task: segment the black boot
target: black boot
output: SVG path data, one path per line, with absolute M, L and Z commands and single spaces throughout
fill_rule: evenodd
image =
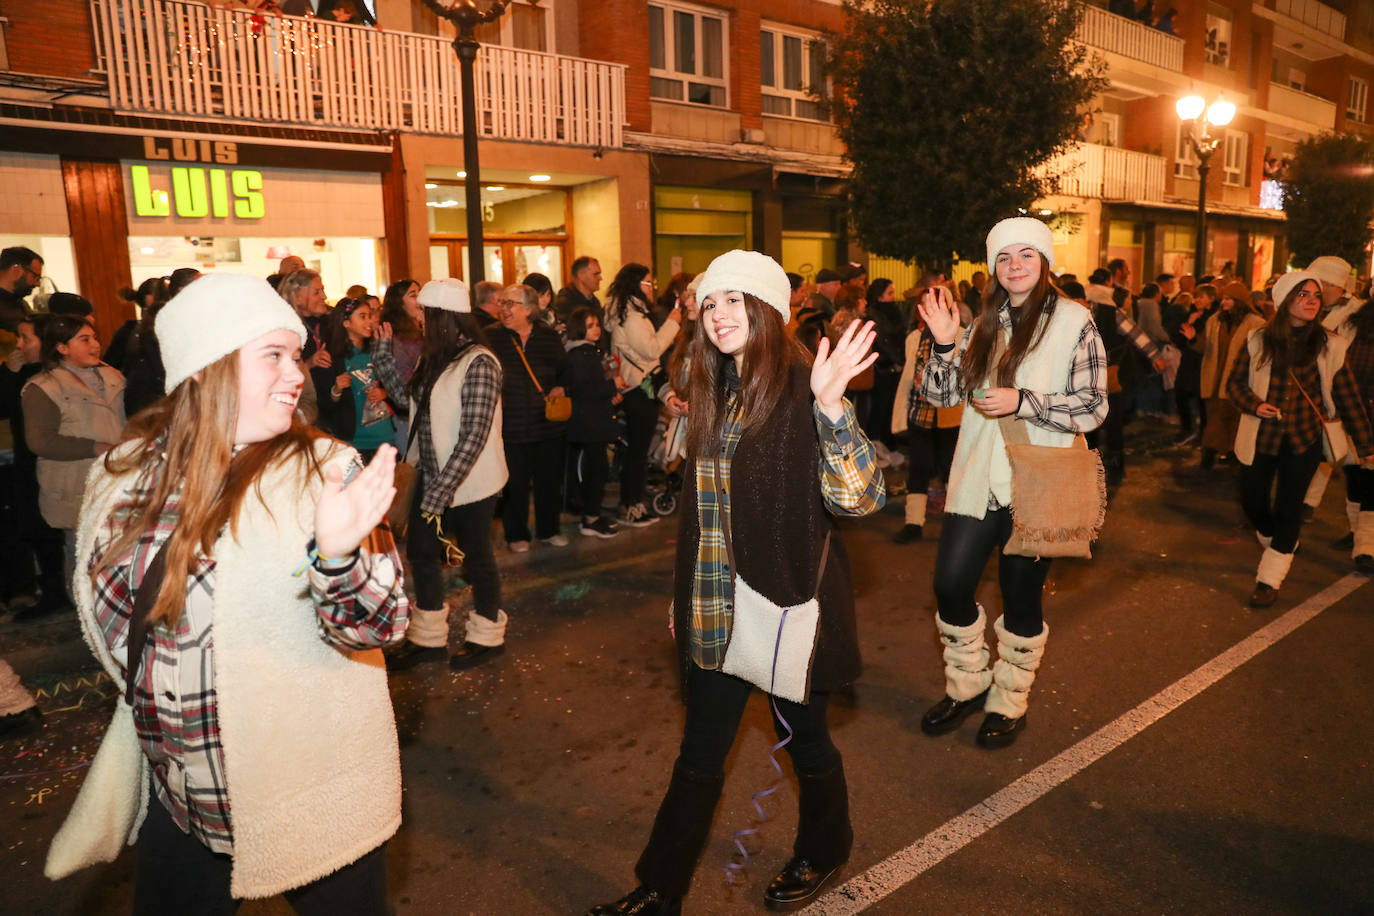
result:
M 681 901 L 687 892 L 696 863 L 706 843 L 715 809 L 723 788 L 724 774 L 708 775 L 692 771 L 679 761 L 675 766 L 668 788 L 655 819 L 648 842 L 635 867 L 640 886 L 621 900 L 594 908 L 590 913 L 622 916 L 671 916 L 680 912 Z
M 799 823 L 793 856 L 765 891 L 764 902 L 769 909 L 785 911 L 800 908 L 813 900 L 848 860 L 853 838 L 843 765 L 840 761 L 826 774 L 814 775 L 798 774 L 799 790 Z
M 944 734 L 956 729 L 971 712 L 982 709 L 987 696 L 987 689 L 969 700 L 960 701 L 946 696 L 926 712 L 921 721 L 921 729 L 925 734 L 935 736 Z

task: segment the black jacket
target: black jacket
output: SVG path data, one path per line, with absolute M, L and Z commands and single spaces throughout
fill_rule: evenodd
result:
M 132 334 L 124 357 L 126 385 L 124 398 L 126 415 L 130 417 L 156 401 L 165 394 L 166 373 L 156 335 L 147 329 L 139 328 Z
M 612 400 L 617 390 L 613 379 L 607 378 L 601 350 L 591 341 L 575 341 L 568 350 L 564 384 L 567 394 L 572 400 L 572 413 L 566 429 L 568 441 L 575 443 L 612 442 L 618 435 L 619 429 Z
M 553 388 L 563 384 L 567 355 L 556 332 L 536 322 L 523 349 L 517 334 L 502 326 L 494 326 L 486 330 L 491 347 L 501 364 L 503 375 L 502 394 L 503 440 L 510 443 L 527 443 L 540 441 L 562 435 L 566 424 L 546 420 L 544 396 Z M 543 391 L 541 395 L 525 365 L 527 360 Z M 526 359 L 521 359 L 522 349 Z

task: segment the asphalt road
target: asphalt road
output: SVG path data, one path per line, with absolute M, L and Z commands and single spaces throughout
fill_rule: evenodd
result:
M 1374 913 L 1374 745 L 1368 736 L 1374 705 L 1367 672 L 1374 649 L 1374 587 L 1350 574 L 1349 556 L 1326 547 L 1343 525 L 1342 492 L 1333 484 L 1272 611 L 1246 608 L 1260 549 L 1241 522 L 1231 469 L 1197 472 L 1195 453 L 1164 447 L 1162 434 L 1137 434 L 1127 481 L 1114 498 L 1094 560 L 1056 562 L 1044 597 L 1050 638 L 1023 736 L 1010 748 L 986 752 L 973 744 L 977 716 L 952 736 L 922 736 L 918 718 L 943 690 L 930 584 L 939 520 L 921 543 L 899 548 L 888 540 L 901 523 L 900 497 L 878 517 L 844 525 L 855 565 L 865 675 L 831 705 L 834 736 L 846 759 L 856 843 L 843 884 L 813 907 L 812 913 Z M 675 524 L 666 522 L 607 541 L 500 557 L 511 624 L 505 657 L 464 675 L 437 668 L 392 679 L 406 785 L 404 826 L 387 851 L 397 914 L 571 914 L 624 893 L 675 756 L 682 718 L 666 621 Z M 71 803 L 111 710 L 113 686 L 96 671 L 71 619 L 19 626 L 0 618 L 0 652 L 37 692 L 48 724 L 38 736 L 0 743 L 0 913 L 128 913 L 133 854 L 53 885 L 40 873 L 44 852 Z M 726 792 L 685 909 L 689 913 L 762 913 L 761 890 L 791 851 L 796 789 L 787 763 L 741 881 L 725 883 L 734 830 L 756 825 L 750 796 L 774 782 L 767 755 L 773 736 L 762 697 L 753 698 L 729 764 Z M 247 902 L 243 914 L 289 913 L 277 900 Z M 979 597 L 997 607 L 991 576 Z

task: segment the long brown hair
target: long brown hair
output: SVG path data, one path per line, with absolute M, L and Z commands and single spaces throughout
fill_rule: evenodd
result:
M 809 365 L 812 358 L 787 331 L 779 314 L 773 307 L 750 294 L 743 293 L 749 329 L 743 352 L 744 372 L 740 380 L 741 430 L 746 432 L 762 424 L 778 406 L 788 387 L 794 367 Z M 719 449 L 725 416 L 726 386 L 723 381 L 727 362 L 733 362 L 733 357 L 720 353 L 705 334 L 706 316 L 704 310 L 697 323 L 688 387 L 689 412 L 686 444 L 689 456 L 699 459 L 714 454 Z
M 1009 387 L 1014 385 L 1015 374 L 1026 354 L 1038 343 L 1049 324 L 1040 320 L 1052 314 L 1056 306 L 1058 294 L 1051 281 L 1050 267 L 1043 255 L 1039 255 L 1041 268 L 1039 279 L 1021 306 L 1011 310 L 1013 330 L 1010 342 L 1002 354 L 996 368 L 995 381 L 998 386 Z M 1010 299 L 1009 293 L 1001 287 L 994 270 L 988 278 L 971 339 L 962 357 L 962 387 L 966 397 L 975 389 L 983 387 L 991 369 L 989 364 L 993 350 L 1001 331 L 999 308 Z
M 181 383 L 173 392 L 131 419 L 124 438 L 137 444 L 109 451 L 103 460 L 106 471 L 114 475 L 140 471 L 134 502 L 114 521 L 123 528 L 98 558 L 94 575 L 109 568 L 155 526 L 169 497 L 181 488 L 179 517 L 166 548 L 166 573 L 148 618 L 150 625 L 161 622 L 172 631 L 184 612 L 187 577 L 194 574 L 201 557 L 212 558 L 215 543 L 227 524 L 235 537 L 239 514 L 250 488 L 258 489 L 263 473 L 276 463 L 295 459 L 302 471 L 302 486 L 311 474 L 323 476 L 313 443 L 324 435 L 295 420 L 288 431 L 269 440 L 248 445 L 234 454 L 232 435 L 238 416 L 239 353 L 235 350 Z
M 1263 348 L 1259 359 L 1260 363 L 1270 362 L 1274 370 L 1282 372 L 1314 362 L 1326 347 L 1328 334 L 1317 317 L 1301 327 L 1294 327 L 1291 322 L 1291 309 L 1302 287 L 1315 280 L 1305 280 L 1292 288 L 1278 307 L 1273 318 L 1261 331 Z

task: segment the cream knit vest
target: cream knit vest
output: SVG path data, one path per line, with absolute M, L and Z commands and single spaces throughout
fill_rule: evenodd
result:
M 990 418 L 970 406 L 964 410 L 950 476 L 946 512 L 982 519 L 986 514 L 990 495 L 995 496 L 999 504 L 1006 506 L 1011 503 L 1011 469 L 997 418 Z M 1025 356 L 1015 375 L 1015 387 L 1039 393 L 1065 393 L 1070 377 L 1074 355 L 1083 327 L 1092 319 L 1089 311 L 1071 300 L 1060 298 L 1051 316 L 1040 340 Z M 1068 448 L 1075 440 L 1075 435 L 1045 428 L 1024 420 L 1015 420 L 1024 425 L 1032 444 Z M 1010 340 L 1010 331 L 1002 329 L 1004 344 Z
M 124 376 L 110 366 L 102 364 L 97 369 L 104 383 L 104 396 L 99 395 L 86 381 L 64 367 L 40 372 L 27 383 L 41 389 L 61 410 L 61 419 L 58 431 L 60 435 L 111 443 L 119 442 L 125 421 L 123 406 Z M 49 525 L 62 529 L 75 529 L 87 475 L 95 459 L 57 460 L 39 457 L 37 461 L 40 512 Z
M 241 511 L 237 539 L 226 533 L 217 541 L 213 622 L 218 712 L 234 836 L 231 893 L 237 897 L 268 897 L 311 882 L 353 862 L 391 837 L 401 823 L 401 784 L 397 736 L 381 649 L 346 652 L 323 643 L 306 578 L 293 576 L 313 533 L 314 508 L 322 484 L 278 465 L 262 476 L 262 501 L 248 496 Z M 137 472 L 114 478 L 105 471 L 103 460 L 92 468 L 78 532 L 76 569 L 88 568 L 96 534 L 122 493 L 134 482 Z M 74 591 L 86 640 L 122 693 L 125 669 L 113 657 L 95 618 L 90 576 L 77 574 Z M 356 452 L 334 440 L 320 439 L 315 446 L 323 460 L 345 464 Z M 128 840 L 135 841 L 143 819 L 141 810 Z M 74 812 L 93 810 L 78 803 Z
M 480 346 L 471 346 L 442 373 L 432 389 L 429 400 L 430 429 L 440 472 L 457 446 L 462 412 L 461 391 L 468 370 L 474 360 L 481 357 L 497 362 L 490 350 Z M 498 398 L 494 417 L 483 448 L 467 476 L 458 486 L 450 502 L 450 507 L 474 503 L 501 491 L 509 478 L 502 437 L 502 408 Z M 418 436 L 409 449 L 407 461 L 419 468 L 419 444 Z M 417 399 L 412 399 L 412 411 Z

